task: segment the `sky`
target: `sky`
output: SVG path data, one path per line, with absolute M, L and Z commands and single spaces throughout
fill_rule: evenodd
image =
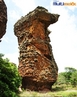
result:
M 59 14 L 60 16 L 58 22 L 55 23 L 49 26 L 48 29 L 51 31 L 50 38 L 54 57 L 59 69 L 59 72 L 63 72 L 65 67 L 72 67 L 77 69 L 77 18 L 77 0 L 59 0 L 59 2 L 72 2 L 76 3 L 76 6 L 54 6 L 53 4 L 54 0 L 4 0 L 7 6 L 7 10 L 8 20 L 7 25 L 6 34 L 3 36 L 2 41 L 0 44 L 0 53 L 3 53 L 5 55 L 5 59 L 7 57 L 10 61 L 17 64 L 17 65 L 19 64 L 18 60 L 19 54 L 18 43 L 17 38 L 14 34 L 14 25 L 21 17 L 26 15 L 27 14 L 31 11 L 32 11 L 38 6 L 42 6 L 46 8 L 50 13 Z

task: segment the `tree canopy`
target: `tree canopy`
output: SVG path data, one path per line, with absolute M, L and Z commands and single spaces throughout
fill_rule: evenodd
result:
M 9 62 L 9 59 L 5 58 L 7 59 L 3 59 L 3 56 L 5 55 L 1 54 L 0 55 L 0 97 L 17 97 L 16 93 L 18 92 L 18 87 L 20 86 L 21 82 L 21 77 L 19 75 L 17 67 L 14 63 Z
M 77 70 L 75 68 L 69 67 L 65 67 L 65 72 L 63 72 L 59 73 L 58 80 L 57 79 L 57 84 L 68 84 L 66 85 L 70 84 L 74 87 L 76 87 L 77 85 Z

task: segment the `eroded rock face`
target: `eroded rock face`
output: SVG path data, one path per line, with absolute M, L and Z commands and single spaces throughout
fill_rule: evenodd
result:
M 51 33 L 50 32 L 47 28 L 49 25 L 54 23 L 58 21 L 58 19 L 59 15 L 55 14 L 53 14 L 49 13 L 47 9 L 38 6 L 37 8 L 25 16 L 20 19 L 14 26 L 14 30 L 16 37 L 17 35 L 18 40 L 20 53 L 19 62 L 19 67 L 18 67 L 20 75 L 22 76 L 22 86 L 24 89 L 28 89 L 38 91 L 47 90 L 51 90 L 51 87 L 56 80 L 57 80 L 58 72 L 58 68 L 54 59 L 52 51 L 52 48 L 50 44 L 50 38 L 47 36 Z
M 7 8 L 3 0 L 0 0 L 0 40 L 6 32 L 6 28 L 7 18 Z

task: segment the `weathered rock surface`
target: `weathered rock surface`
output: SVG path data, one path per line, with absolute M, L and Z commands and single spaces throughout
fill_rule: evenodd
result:
M 28 89 L 38 91 L 47 90 L 51 90 L 51 87 L 56 80 L 57 80 L 58 72 L 58 68 L 53 56 L 51 44 L 50 46 L 50 40 L 48 36 L 50 33 L 50 32 L 47 28 L 49 25 L 54 23 L 58 21 L 58 19 L 59 15 L 55 14 L 53 14 L 49 13 L 47 9 L 38 6 L 37 8 L 25 16 L 20 19 L 14 26 L 14 30 L 16 37 L 17 35 L 18 40 L 20 53 L 19 62 L 19 67 L 18 67 L 20 75 L 22 76 L 22 86 L 24 89 Z
M 7 18 L 7 8 L 3 0 L 0 0 L 0 40 L 6 32 L 6 28 Z

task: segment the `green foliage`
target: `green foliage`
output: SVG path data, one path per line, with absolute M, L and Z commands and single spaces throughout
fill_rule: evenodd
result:
M 72 73 L 76 71 L 76 69 L 71 67 L 65 67 L 65 71 L 63 75 L 64 75 L 66 81 L 66 85 L 67 84 L 71 83 L 71 79 L 70 81 Z
M 56 84 L 61 85 L 61 84 L 65 84 L 66 83 L 64 75 L 64 73 L 59 73 L 58 78 Z
M 77 85 L 77 71 L 76 71 L 72 73 L 71 77 L 70 81 L 71 79 L 71 83 L 73 87 L 76 87 Z
M 57 83 L 58 85 L 63 84 L 69 85 L 70 84 L 75 87 L 77 86 L 77 70 L 74 68 L 70 67 L 66 67 L 65 70 L 65 72 L 63 72 L 59 73 Z
M 8 61 L 10 60 L 6 59 L 1 58 L 5 55 L 1 54 L 0 55 L 0 97 L 17 97 L 16 93 L 18 92 L 18 87 L 19 87 L 21 82 L 21 78 L 18 73 L 18 69 L 17 69 L 16 65 Z
M 67 97 L 77 97 L 77 93 L 76 92 L 73 92 L 69 93 Z
M 72 73 L 72 72 L 76 71 L 76 69 L 71 67 L 65 67 L 65 71 L 68 72 Z

